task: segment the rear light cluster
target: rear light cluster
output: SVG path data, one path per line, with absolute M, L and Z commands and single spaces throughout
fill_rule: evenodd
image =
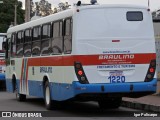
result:
M 145 82 L 149 82 L 152 81 L 156 71 L 156 60 L 151 60 L 149 68 L 147 74 L 145 78 Z
M 79 62 L 75 62 L 75 64 L 74 62 L 75 72 L 80 83 L 83 84 L 88 84 L 89 83 L 85 74 L 81 63 Z

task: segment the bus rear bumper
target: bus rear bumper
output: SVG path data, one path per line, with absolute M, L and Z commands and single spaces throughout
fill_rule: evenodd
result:
M 128 83 L 106 84 L 81 84 L 78 82 L 73 82 L 74 90 L 75 95 L 86 94 L 91 94 L 89 95 L 98 94 L 107 94 L 112 96 L 113 95 L 118 96 L 116 95 L 123 97 L 127 96 L 128 97 L 140 97 L 145 95 L 152 94 L 156 92 L 157 80 L 158 79 L 154 79 L 150 82 Z

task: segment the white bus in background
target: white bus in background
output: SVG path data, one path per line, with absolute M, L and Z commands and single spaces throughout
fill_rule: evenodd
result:
M 62 104 L 60 103 L 67 100 L 90 101 L 97 101 L 101 108 L 119 108 L 123 96 L 132 97 L 139 97 L 150 94 L 155 93 L 156 89 L 157 80 L 155 75 L 156 63 L 155 40 L 154 37 L 153 25 L 151 13 L 148 8 L 142 6 L 126 5 L 90 5 L 82 6 L 80 5 L 64 11 L 26 23 L 13 27 L 9 28 L 7 34 L 7 40 L 8 46 L 6 54 L 7 61 L 6 74 L 7 91 L 16 92 L 17 99 L 21 101 L 25 100 L 27 95 L 44 98 L 47 109 L 55 108 L 57 104 Z
M 3 89 L 5 86 L 5 81 L 6 83 L 5 78 L 5 71 L 6 67 L 5 60 L 5 56 L 4 43 L 6 40 L 6 33 L 0 33 L 0 90 L 2 86 Z

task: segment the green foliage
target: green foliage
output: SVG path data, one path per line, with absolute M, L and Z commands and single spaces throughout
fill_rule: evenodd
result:
M 0 4 L 0 33 L 3 32 L 1 33 L 5 32 L 3 33 L 7 32 L 7 30 L 11 24 L 12 23 L 14 22 L 14 18 L 15 4 L 19 5 L 17 7 L 17 24 L 20 24 L 24 22 L 24 14 L 25 12 L 22 8 L 22 2 L 21 2 L 17 0 L 0 0 L 0 1 L 4 1 L 2 2 L 4 3 Z
M 39 2 L 35 2 L 35 5 L 32 1 L 31 4 L 32 9 L 31 12 L 31 16 L 32 18 L 35 14 L 36 12 L 36 15 L 40 16 L 44 16 L 42 17 L 47 16 L 49 16 L 47 15 L 53 14 L 52 6 L 51 3 L 48 2 L 48 0 L 39 0 Z

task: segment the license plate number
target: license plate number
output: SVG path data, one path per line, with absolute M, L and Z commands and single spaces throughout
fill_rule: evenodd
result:
M 110 76 L 108 78 L 110 81 L 110 83 L 124 83 L 126 79 L 124 75 L 123 76 L 123 71 L 112 71 L 111 73 L 110 71 Z

